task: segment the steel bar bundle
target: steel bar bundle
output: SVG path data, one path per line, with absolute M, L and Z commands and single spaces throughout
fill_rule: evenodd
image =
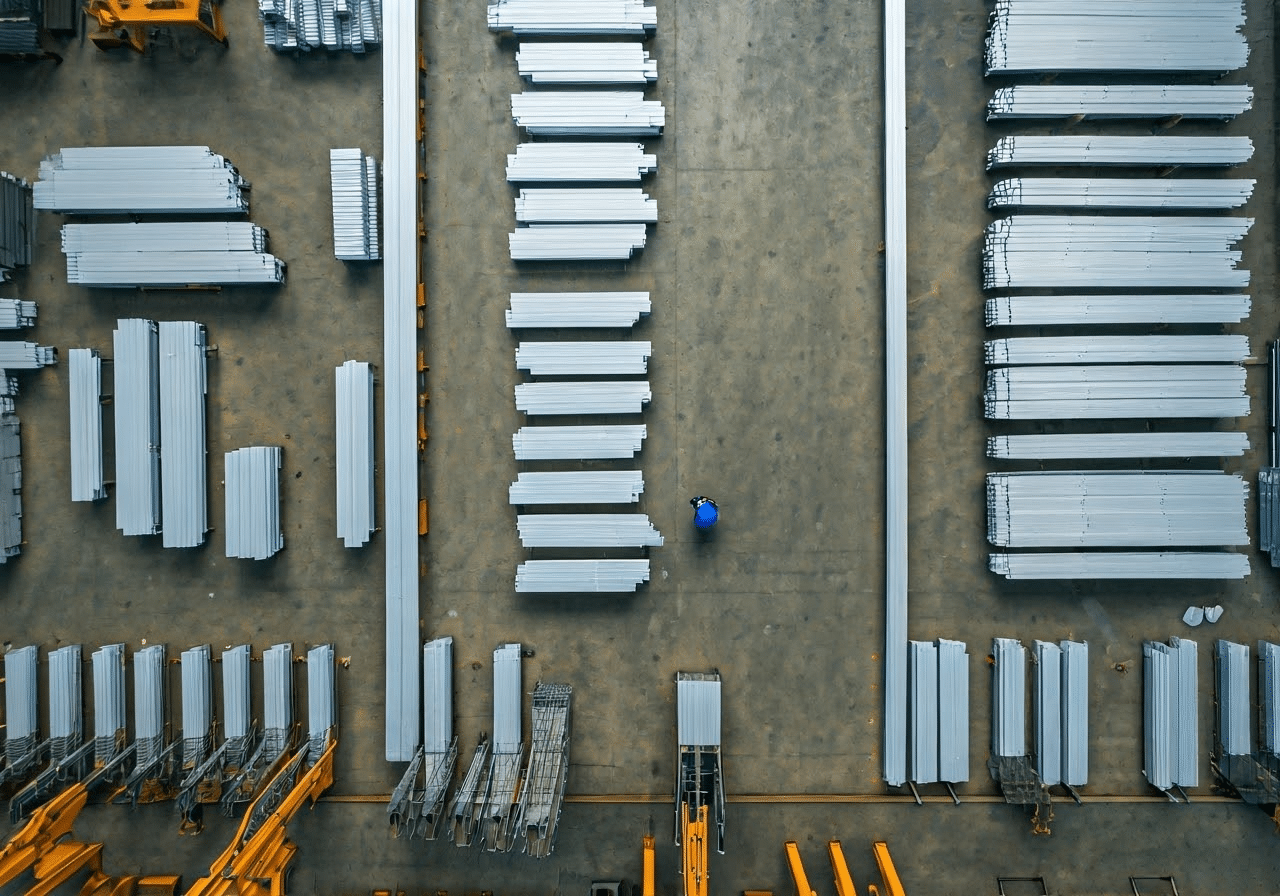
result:
M 1022 757 L 1027 755 L 1026 732 L 1026 649 L 1015 639 L 995 638 L 993 653 L 993 731 L 992 754 L 997 757 Z
M 1112 579 L 1243 579 L 1250 571 L 1248 557 L 1244 554 L 1228 552 L 1099 552 L 1083 551 L 1060 553 L 993 553 L 989 555 L 989 570 L 1006 578 L 1020 580 Z
M 518 228 L 509 235 L 510 259 L 517 261 L 567 260 L 626 260 L 645 246 L 647 237 L 646 226 L 642 224 L 535 224 Z
M 918 784 L 938 782 L 939 718 L 939 697 L 938 646 L 931 642 L 910 641 L 908 648 L 908 666 L 910 699 L 908 735 L 910 780 Z
M 1098 85 L 1026 84 L 998 88 L 988 103 L 987 120 L 1074 118 L 1093 119 L 1152 119 L 1175 118 L 1227 120 L 1250 110 L 1254 93 L 1250 86 L 1225 84 L 1153 85 L 1118 84 Z
M 648 292 L 585 292 L 581 293 L 511 293 L 510 307 L 505 313 L 508 328 L 629 328 L 635 325 L 641 317 L 650 314 L 651 305 Z
M 643 35 L 656 29 L 656 7 L 644 5 L 643 0 L 541 0 L 498 0 L 488 5 L 488 28 L 492 31 L 511 31 L 518 35 L 595 35 L 616 34 Z
M 15 299 L 0 298 L 0 329 L 15 329 L 33 326 L 36 322 L 37 310 L 37 303 Z
M 49 730 L 51 762 L 55 764 L 66 758 L 80 746 L 83 740 L 83 717 L 81 651 L 81 645 L 67 645 L 49 653 L 48 689 L 49 707 Z
M 1106 336 L 1022 337 L 991 340 L 983 343 L 987 364 L 1026 364 L 1031 365 L 1145 363 L 1158 362 L 1241 362 L 1249 358 L 1249 343 L 1246 335 L 1213 335 L 1167 336 Z
M 516 593 L 617 593 L 634 592 L 641 583 L 650 581 L 650 565 L 648 559 L 634 560 L 534 560 L 521 563 L 516 572 L 515 587 Z
M 617 504 L 637 502 L 644 489 L 643 473 L 639 470 L 583 470 L 556 472 L 552 471 L 522 472 L 509 489 L 509 504 L 514 505 L 573 504 Z
M 506 177 L 509 182 L 517 182 L 640 181 L 643 176 L 657 170 L 657 155 L 645 153 L 643 144 L 618 142 L 547 142 L 518 144 L 515 154 L 507 155 Z
M 335 258 L 348 261 L 367 261 L 380 259 L 378 236 L 377 166 L 373 156 L 365 156 L 359 148 L 330 149 L 331 194 L 335 251 Z
M 540 683 L 535 686 L 531 701 L 532 741 L 528 763 L 520 796 L 519 818 L 524 834 L 524 852 L 537 858 L 548 857 L 554 849 L 556 833 L 562 807 L 569 763 L 569 726 L 572 689 L 569 685 Z
M 545 382 L 516 384 L 515 395 L 517 409 L 531 415 L 637 414 L 641 412 L 652 396 L 647 381 L 615 381 L 563 382 Z
M 493 652 L 494 684 L 493 709 L 493 737 L 490 761 L 488 792 L 482 814 L 481 827 L 481 841 L 489 851 L 508 851 L 514 844 L 513 835 L 517 821 L 518 809 L 516 800 L 520 771 L 525 749 L 522 734 L 521 646 L 517 642 L 500 646 Z
M 1103 458 L 1210 457 L 1241 456 L 1249 447 L 1247 433 L 1231 431 L 1213 432 L 1156 432 L 1036 434 L 992 436 L 987 439 L 987 456 L 992 458 L 1028 460 Z
M 162 536 L 164 548 L 195 547 L 203 543 L 208 527 L 207 494 L 206 400 L 207 384 L 206 357 L 206 331 L 202 324 L 190 321 L 159 322 L 159 349 Z
M 4 655 L 5 725 L 5 757 L 11 774 L 20 774 L 31 762 L 39 740 L 37 647 L 33 645 L 8 650 Z
M 1242 136 L 1183 137 L 1179 136 L 1115 136 L 1029 135 L 1002 136 L 987 154 L 987 170 L 1008 166 L 1063 166 L 1070 165 L 1143 167 L 1194 166 L 1227 167 L 1241 164 L 1252 158 L 1253 146 L 1250 138 Z
M 293 700 L 292 645 L 286 642 L 275 645 L 263 652 L 264 707 L 263 722 L 265 751 L 264 761 L 269 763 L 284 752 L 293 726 Z
M 518 530 L 522 545 L 527 548 L 542 547 L 626 547 L 661 546 L 664 539 L 645 514 L 618 514 L 587 513 L 583 514 L 522 514 L 517 516 Z
M 1227 72 L 1246 66 L 1250 50 L 1242 32 L 1246 17 L 1242 0 L 1084 0 L 1067 4 L 1056 0 L 998 0 L 986 40 L 986 74 L 993 75 L 1032 72 L 1165 72 L 1184 71 Z
M 15 341 L 0 341 L 0 369 L 11 370 L 37 369 L 56 363 L 56 349 L 48 346 L 41 346 L 33 342 Z
M 250 673 L 251 658 L 249 645 L 240 645 L 222 650 L 222 709 L 223 737 L 227 745 L 227 768 L 234 770 L 240 770 L 247 758 L 252 716 Z
M 1244 368 L 1237 364 L 1186 364 L 1182 365 L 1098 364 L 1083 366 L 1053 365 L 995 368 L 987 372 L 984 402 L 987 419 L 1088 419 L 1229 417 L 1249 415 Z
M 349 50 L 354 53 L 364 53 L 368 45 L 377 45 L 382 40 L 382 0 L 258 0 L 259 19 L 263 22 L 265 45 L 277 51 L 296 50 L 308 51 L 312 49 Z
M 540 42 L 518 44 L 516 60 L 520 76 L 535 84 L 635 84 L 644 85 L 657 81 L 657 63 L 639 42 Z
M 662 133 L 665 122 L 665 109 L 659 101 L 645 100 L 642 91 L 535 91 L 512 95 L 512 113 L 515 123 L 532 135 L 557 136 L 657 136 Z
M 995 209 L 1039 207 L 1050 208 L 1212 210 L 1239 208 L 1249 200 L 1256 182 L 1251 179 L 1227 179 L 1079 178 L 1013 178 L 996 182 L 987 198 L 987 208 Z
M 1197 663 L 1197 642 L 1172 637 L 1167 644 L 1151 641 L 1144 642 L 1144 770 L 1147 780 L 1157 789 L 1167 791 L 1175 787 L 1192 787 L 1198 784 L 1198 717 L 1196 667 Z
M 166 679 L 165 668 L 165 649 L 163 645 L 149 645 L 133 653 L 134 689 L 134 732 L 136 747 L 135 772 L 147 770 L 162 754 L 165 744 L 165 704 Z
M 965 642 L 939 638 L 936 643 L 938 655 L 938 777 L 942 782 L 957 783 L 969 781 L 969 665 Z
M 641 449 L 648 429 L 644 424 L 602 426 L 524 426 L 513 435 L 513 446 L 516 460 L 633 458 Z
M 1239 323 L 1249 316 L 1251 309 L 1250 296 L 1243 294 L 1175 295 L 1131 295 L 1004 296 L 987 298 L 985 305 L 986 326 L 1106 325 L 1128 323 Z
M 270 558 L 285 545 L 280 522 L 279 474 L 282 451 L 278 446 L 263 446 L 237 449 L 226 453 L 224 477 L 226 521 L 226 556 L 259 560 Z
M 127 724 L 125 670 L 125 651 L 123 643 L 103 645 L 92 654 L 94 716 L 95 766 L 101 767 L 110 762 L 125 745 Z
M 658 223 L 657 202 L 638 188 L 527 188 L 521 190 L 515 200 L 515 216 L 518 223 L 569 224 L 600 223 Z
M 1258 641 L 1258 678 L 1259 700 L 1261 708 L 1261 728 L 1260 737 L 1262 750 L 1273 755 L 1280 755 L 1280 645 L 1265 641 Z
M 22 540 L 21 520 L 22 507 L 20 494 L 22 479 L 19 418 L 11 413 L 0 413 L 0 566 L 10 557 L 20 554 Z
M 34 185 L 34 208 L 71 214 L 247 214 L 249 207 L 249 184 L 225 158 L 212 152 L 207 146 L 157 146 L 149 147 L 88 147 L 66 148 L 40 162 L 39 178 Z
M 120 319 L 113 334 L 114 387 L 116 526 L 126 535 L 150 535 L 160 531 L 161 517 L 159 452 L 161 445 L 158 328 L 154 321 L 142 319 Z
M 0 281 L 7 280 L 13 268 L 30 265 L 35 228 L 32 187 L 25 180 L 0 170 Z
M 335 369 L 336 389 L 336 465 L 337 533 L 347 548 L 360 547 L 368 542 L 375 527 L 375 465 L 373 376 L 369 363 L 350 360 Z
M 636 374 L 646 374 L 653 345 L 648 341 L 557 341 L 553 342 L 521 342 L 516 349 L 515 362 L 517 370 L 527 370 L 532 376 Z
M 71 470 L 71 500 L 76 501 L 97 501 L 107 496 L 104 480 L 102 417 L 101 357 L 95 349 L 73 348 L 68 351 Z
M 1061 782 L 1071 787 L 1084 786 L 1088 780 L 1088 643 L 1063 640 L 1058 645 L 1061 652 L 1061 729 L 1062 733 L 1061 766 Z
M 214 722 L 212 703 L 212 663 L 210 646 L 206 644 L 190 648 L 181 654 L 182 765 L 188 771 L 200 766 L 212 749 Z
M 337 718 L 337 702 L 335 682 L 335 658 L 333 644 L 317 645 L 309 650 L 307 656 L 308 684 L 308 742 L 310 762 L 317 760 L 331 741 Z
M 1033 645 L 1032 667 L 1033 671 L 1033 723 L 1036 772 L 1046 787 L 1062 783 L 1062 650 L 1057 644 L 1036 640 Z
M 1250 681 L 1253 671 L 1250 659 L 1250 648 L 1246 645 L 1219 639 L 1216 644 L 1216 687 L 1217 731 L 1223 754 L 1230 756 L 1248 756 L 1252 754 L 1252 715 L 1250 697 Z

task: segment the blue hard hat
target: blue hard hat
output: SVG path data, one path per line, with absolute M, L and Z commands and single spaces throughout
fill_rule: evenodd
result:
M 715 525 L 718 519 L 718 510 L 716 506 L 709 501 L 704 501 L 695 508 L 694 519 L 694 523 L 697 528 L 704 529 L 709 528 Z

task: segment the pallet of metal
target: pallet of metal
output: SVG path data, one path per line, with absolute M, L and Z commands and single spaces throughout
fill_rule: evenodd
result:
M 651 304 L 648 292 L 583 292 L 579 293 L 512 293 L 506 315 L 507 326 L 511 329 L 531 328 L 630 328 L 651 311 Z
M 641 424 L 593 426 L 524 426 L 513 435 L 513 449 L 517 460 L 578 459 L 593 459 L 634 458 L 640 451 L 647 434 L 647 427 Z
M 96 349 L 74 348 L 68 351 L 68 368 L 69 380 L 71 501 L 98 501 L 107 496 L 104 478 L 102 416 L 102 360 Z
M 527 224 L 658 223 L 657 202 L 639 188 L 526 188 L 520 190 L 515 200 L 515 218 L 518 223 Z
M 38 693 L 38 647 L 31 645 L 7 650 L 4 655 L 4 680 L 5 702 L 4 754 L 6 762 L 0 773 L 0 782 L 7 781 L 21 783 L 38 760 L 39 734 Z
M 648 341 L 601 341 L 597 342 L 560 340 L 552 342 L 520 342 L 515 353 L 515 367 L 534 376 L 596 375 L 642 375 L 648 372 L 648 364 L 652 351 L 652 343 Z
M 1056 433 L 989 436 L 987 440 L 987 457 L 1011 460 L 1190 457 L 1218 457 L 1241 456 L 1250 448 L 1247 433 L 1231 431 L 1189 432 L 1144 432 L 1107 433 Z
M 987 198 L 987 208 L 994 210 L 1025 208 L 1080 208 L 1106 210 L 1223 210 L 1239 208 L 1250 199 L 1256 182 L 1251 179 L 1214 179 L 1192 178 L 1165 179 L 1143 178 L 1011 178 L 996 182 Z
M 95 767 L 105 767 L 125 748 L 127 726 L 125 668 L 125 649 L 123 643 L 105 645 L 94 651 L 91 657 L 93 679 Z
M 990 553 L 987 566 L 991 572 L 1013 580 L 1172 579 L 1207 580 L 1242 579 L 1250 573 L 1247 554 L 1220 551 L 1146 552 L 1073 551 L 1069 552 Z
M 521 514 L 517 516 L 517 527 L 522 546 L 529 548 L 562 547 L 636 547 L 661 546 L 664 542 L 662 535 L 653 525 L 646 514 L 581 513 L 577 514 Z
M 65 759 L 80 747 L 83 741 L 83 716 L 81 650 L 81 645 L 67 645 L 49 653 L 48 679 L 50 760 L 55 764 Z
M 263 22 L 265 45 L 278 52 L 323 49 L 361 54 L 382 42 L 382 0 L 258 0 L 259 19 Z
M 676 844 L 684 846 L 682 835 L 690 823 L 705 822 L 707 840 L 720 854 L 724 853 L 726 809 L 722 756 L 722 681 L 719 673 L 679 672 L 676 677 L 677 739 L 675 813 Z
M 1248 136 L 1119 136 L 1035 135 L 1019 134 L 1000 138 L 987 155 L 987 170 L 1013 166 L 1111 166 L 1164 168 L 1170 166 L 1201 167 L 1228 167 L 1246 163 L 1253 156 L 1253 144 Z
M 67 147 L 41 161 L 33 192 L 34 208 L 70 214 L 91 215 L 111 214 L 240 215 L 249 213 L 249 184 L 228 160 L 204 146 Z
M 206 400 L 207 386 L 206 352 L 207 338 L 204 325 L 191 321 L 165 321 L 159 323 L 159 389 L 161 436 L 161 495 L 162 543 L 165 548 L 196 547 L 203 543 L 208 527 L 207 492 Z
M 228 774 L 235 775 L 242 769 L 248 757 L 253 738 L 252 703 L 250 678 L 251 656 L 249 644 L 226 648 L 221 654 L 222 710 L 221 717 L 224 744 L 226 748 L 225 763 Z
M 161 530 L 160 455 L 161 442 L 158 326 L 154 321 L 142 319 L 120 319 L 113 335 L 116 524 L 125 536 L 155 534 Z
M 284 546 L 280 517 L 280 470 L 283 450 L 277 446 L 258 446 L 238 449 L 224 454 L 224 473 L 226 536 L 226 556 L 246 559 L 263 560 L 272 556 Z
M 659 100 L 646 100 L 642 91 L 555 91 L 526 92 L 512 95 L 512 113 L 515 124 L 531 135 L 611 137 L 622 136 L 660 136 L 665 125 L 665 109 Z
M 368 362 L 350 360 L 335 369 L 336 401 L 336 488 L 337 534 L 348 548 L 360 547 L 368 542 L 375 527 L 375 507 L 374 384 L 372 370 Z
M 516 59 L 519 75 L 535 85 L 618 84 L 637 84 L 643 86 L 657 81 L 657 64 L 640 42 L 523 42 L 517 46 Z
M 522 730 L 523 698 L 521 664 L 522 648 L 518 642 L 499 645 L 493 652 L 493 733 L 487 794 L 479 832 L 481 844 L 489 851 L 510 851 L 516 842 L 519 819 L 518 790 L 526 747 Z
M 428 840 L 436 840 L 445 816 L 445 802 L 457 758 L 457 738 L 453 732 L 452 637 L 429 640 L 423 647 L 423 741 L 388 803 L 389 820 L 397 836 L 407 832 L 410 838 L 419 835 Z
M 1247 294 L 1187 294 L 1159 295 L 1131 294 L 1127 295 L 1026 295 L 989 297 L 985 304 L 986 326 L 1087 326 L 1138 323 L 1154 324 L 1177 323 L 1240 323 L 1251 313 L 1251 300 Z
M 644 35 L 657 29 L 656 7 L 646 5 L 642 0 L 536 0 L 499 0 L 488 5 L 488 30 L 502 32 L 509 31 L 519 35 Z
M 307 653 L 308 687 L 308 745 L 310 762 L 316 761 L 336 736 L 337 712 L 337 700 L 335 676 L 336 665 L 333 644 L 325 644 L 312 647 Z
M 14 413 L 0 413 L 0 566 L 21 552 L 22 530 L 21 526 L 22 512 L 21 494 L 22 477 L 19 418 Z
M 378 234 L 377 164 L 373 156 L 365 156 L 359 148 L 344 149 L 330 149 L 331 201 L 333 220 L 335 258 L 346 261 L 371 261 L 380 259 Z
M 515 589 L 517 593 L 547 594 L 580 593 L 627 593 L 636 591 L 639 585 L 650 580 L 650 563 L 648 559 L 632 560 L 530 560 L 520 564 L 515 575 Z
M 645 153 L 643 144 L 620 142 L 563 142 L 519 143 L 515 153 L 507 156 L 506 177 L 509 182 L 537 181 L 546 183 L 592 181 L 640 181 L 644 175 L 653 173 L 658 167 L 657 155 Z
M 569 764 L 569 730 L 572 689 L 569 685 L 540 683 L 534 689 L 531 704 L 532 744 L 519 799 L 519 818 L 524 837 L 523 846 L 524 852 L 536 858 L 545 858 L 553 853 L 558 824 L 563 803 Z
M 1167 644 L 1153 641 L 1144 641 L 1144 774 L 1151 785 L 1173 797 L 1173 789 L 1197 786 L 1199 767 L 1197 661 L 1197 643 L 1172 636 Z
M 9 298 L 0 298 L 0 329 L 16 329 L 34 326 L 36 322 L 37 312 L 37 303 Z
M 39 369 L 57 362 L 56 348 L 49 346 L 42 346 L 32 342 L 18 341 L 0 341 L 0 369 L 11 371 Z
M 1021 84 L 998 88 L 988 103 L 987 121 L 1026 119 L 1207 119 L 1228 120 L 1252 108 L 1253 90 L 1249 85 L 1217 84 L 1150 85 L 1116 83 L 1103 85 Z
M 519 227 L 509 234 L 509 252 L 512 261 L 610 261 L 627 260 L 636 252 L 644 248 L 647 238 L 646 224 L 535 224 Z
M 514 506 L 560 504 L 617 504 L 636 503 L 644 490 L 643 472 L 639 470 L 579 470 L 575 471 L 547 471 L 521 472 L 509 489 L 509 503 Z
M 595 415 L 600 414 L 640 414 L 652 396 L 648 381 L 594 381 L 572 382 L 550 381 L 516 384 L 515 389 L 516 408 L 531 416 Z

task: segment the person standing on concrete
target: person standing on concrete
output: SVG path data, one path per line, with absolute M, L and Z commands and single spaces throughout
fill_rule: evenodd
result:
M 689 502 L 694 508 L 694 516 L 693 521 L 696 528 L 704 530 L 710 529 L 715 526 L 718 520 L 718 506 L 711 498 L 703 496 L 695 496 Z

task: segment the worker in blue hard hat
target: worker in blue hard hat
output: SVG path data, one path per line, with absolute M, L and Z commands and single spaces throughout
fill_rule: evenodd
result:
M 694 517 L 693 521 L 696 528 L 705 530 L 714 527 L 718 520 L 718 506 L 711 498 L 703 496 L 695 496 L 689 502 L 694 508 Z

